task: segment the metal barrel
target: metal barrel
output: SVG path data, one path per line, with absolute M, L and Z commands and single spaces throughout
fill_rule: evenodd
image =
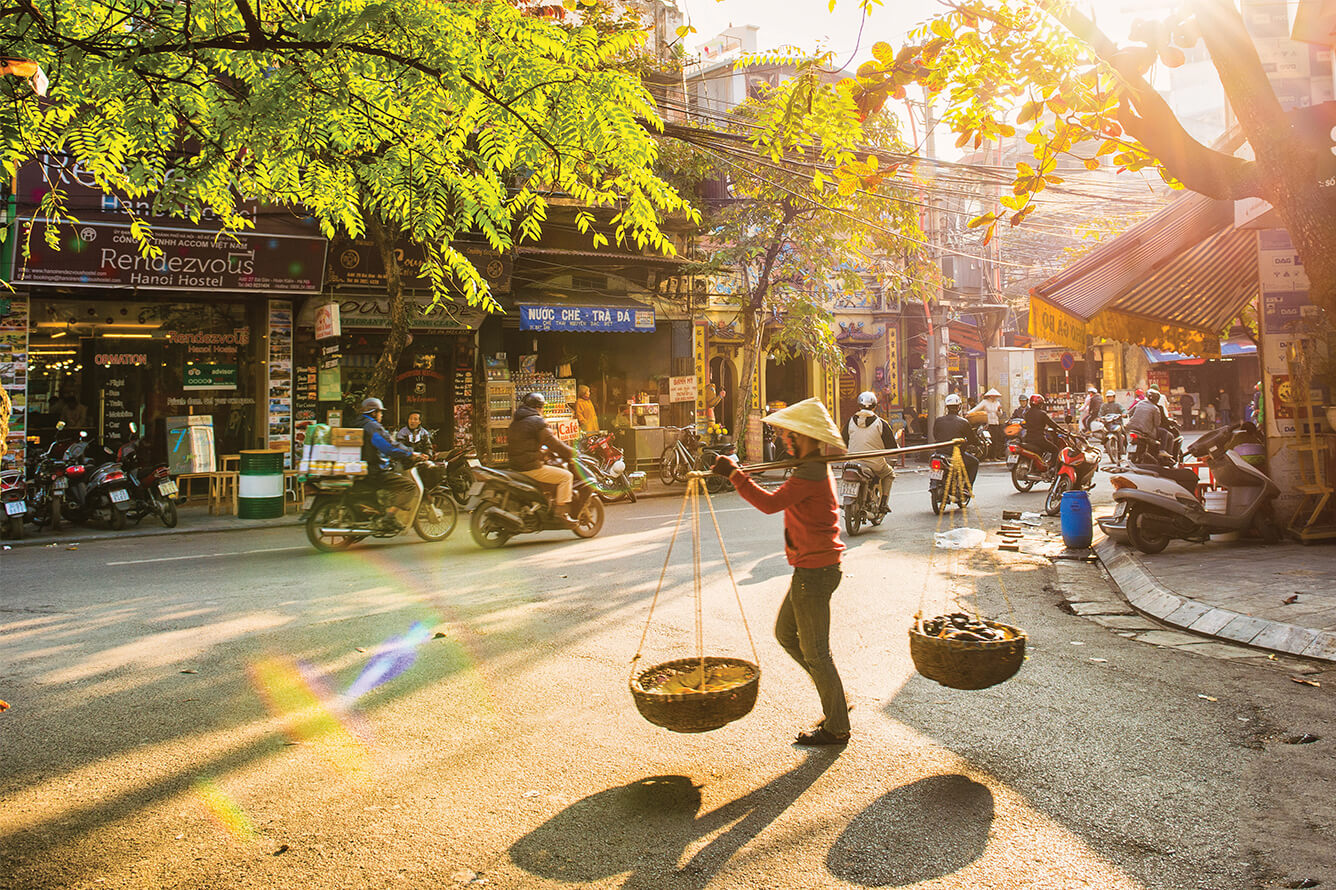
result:
M 249 450 L 240 452 L 238 487 L 238 517 L 244 519 L 265 519 L 281 517 L 284 513 L 284 450 Z

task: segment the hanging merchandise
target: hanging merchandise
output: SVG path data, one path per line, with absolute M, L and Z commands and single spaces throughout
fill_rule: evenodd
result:
M 986 688 L 1007 680 L 1017 672 L 1025 659 L 1026 634 L 1017 627 L 979 616 L 977 609 L 971 614 L 961 608 L 924 620 L 923 608 L 932 567 L 931 560 L 914 622 L 909 630 L 910 654 L 917 670 L 925 677 L 949 688 L 972 690 Z M 941 532 L 942 516 L 938 521 L 935 547 L 950 550 L 952 563 L 948 574 L 952 581 L 959 575 L 955 570 L 961 550 L 977 547 L 984 537 L 982 530 L 969 527 L 968 505 L 958 515 L 963 517 L 962 527 Z M 950 493 L 969 486 L 968 474 L 957 446 L 946 473 L 945 490 Z M 996 576 L 1010 613 L 1011 607 L 1002 574 Z M 949 581 L 945 600 L 953 600 Z
M 632 674 L 629 685 L 638 710 L 647 721 L 675 732 L 690 733 L 711 731 L 743 717 L 754 707 L 759 686 L 760 670 L 759 661 L 712 503 L 704 484 L 704 472 L 691 474 L 637 652 L 632 660 Z M 689 505 L 691 522 L 696 656 L 661 663 L 636 673 L 634 668 L 640 659 L 667 571 L 675 542 Z M 733 657 L 705 655 L 703 627 L 700 515 L 699 499 L 703 494 L 715 528 L 723 559 L 752 652 L 753 662 Z

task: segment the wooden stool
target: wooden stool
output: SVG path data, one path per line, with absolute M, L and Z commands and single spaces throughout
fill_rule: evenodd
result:
M 238 483 L 239 471 L 220 471 L 209 474 L 210 480 L 209 511 L 210 515 L 226 512 L 230 515 L 236 515 L 238 508 Z
M 206 480 L 209 485 L 209 497 L 212 497 L 212 473 L 206 472 L 202 473 L 182 473 L 174 478 L 178 485 L 178 502 L 187 503 L 195 498 L 192 483 L 198 480 Z

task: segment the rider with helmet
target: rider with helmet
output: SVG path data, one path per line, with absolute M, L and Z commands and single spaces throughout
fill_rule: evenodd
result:
M 1080 424 L 1082 431 L 1090 432 L 1091 422 L 1100 414 L 1101 404 L 1099 390 L 1091 384 L 1087 389 L 1087 394 L 1080 413 Z
M 1033 393 L 1029 398 L 1030 405 L 1024 416 L 1025 426 L 1025 442 L 1028 449 L 1043 455 L 1051 455 L 1057 453 L 1061 448 L 1060 440 L 1050 435 L 1050 429 L 1060 434 L 1065 431 L 1054 421 L 1046 409 L 1044 396 Z
M 843 438 L 849 452 L 875 451 L 895 448 L 898 444 L 890 424 L 876 413 L 877 399 L 873 392 L 865 391 L 858 396 L 859 409 L 850 419 L 843 432 Z M 881 493 L 879 511 L 887 512 L 889 494 L 895 475 L 894 469 L 884 457 L 860 459 L 859 463 L 874 471 L 878 477 L 878 486 Z
M 1116 401 L 1117 395 L 1113 389 L 1108 389 L 1104 395 L 1104 404 L 1100 407 L 1099 416 L 1103 417 L 1111 415 L 1122 415 L 1124 412 L 1122 406 Z
M 1146 393 L 1146 397 L 1133 406 L 1128 423 L 1128 430 L 1135 433 L 1151 442 L 1155 442 L 1164 448 L 1166 431 L 1164 427 L 1165 416 L 1159 405 L 1160 395 L 1158 389 L 1151 389 Z
M 573 490 L 573 475 L 568 469 L 546 464 L 540 450 L 545 447 L 569 463 L 573 458 L 572 449 L 555 436 L 542 415 L 545 397 L 539 392 L 531 392 L 523 396 L 513 416 L 508 433 L 508 448 L 510 467 L 539 482 L 556 486 L 555 504 L 553 512 L 556 519 L 567 528 L 575 528 L 578 524 L 570 512 Z
M 398 514 L 407 512 L 416 487 L 414 483 L 395 470 L 394 459 L 408 463 L 424 460 L 424 456 L 416 453 L 410 448 L 396 442 L 381 424 L 385 408 L 379 398 L 370 397 L 363 400 L 360 413 L 352 425 L 363 430 L 362 459 L 368 466 L 370 481 L 391 496 L 384 516 L 379 520 L 386 529 L 396 530 L 406 526 L 409 516 L 401 523 Z
M 931 433 L 934 441 L 943 442 L 958 438 L 966 441 L 969 445 L 977 447 L 979 443 L 974 425 L 967 419 L 960 415 L 962 400 L 959 395 L 954 393 L 947 396 L 944 403 L 947 413 L 935 420 Z M 960 452 L 964 461 L 971 484 L 975 480 L 980 461 L 962 447 Z

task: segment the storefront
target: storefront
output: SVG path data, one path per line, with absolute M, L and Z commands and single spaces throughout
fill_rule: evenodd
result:
M 1221 391 L 1226 393 L 1231 422 L 1243 419 L 1242 410 L 1251 399 L 1255 384 L 1261 380 L 1261 369 L 1255 344 L 1245 338 L 1221 341 L 1222 358 L 1207 359 L 1143 347 L 1150 369 L 1147 374 L 1147 383 L 1156 385 L 1168 397 L 1170 414 L 1186 428 L 1213 427 L 1222 417 L 1219 413 Z

